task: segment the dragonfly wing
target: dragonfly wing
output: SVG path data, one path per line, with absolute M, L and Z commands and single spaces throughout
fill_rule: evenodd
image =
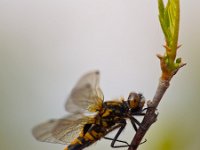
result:
M 85 124 L 94 122 L 94 119 L 95 118 L 86 116 L 74 114 L 65 118 L 55 120 L 51 120 L 47 122 L 41 124 L 35 127 L 32 131 L 34 137 L 39 141 L 43 142 L 56 143 L 60 144 L 69 145 L 73 140 L 79 136 L 79 135 L 83 130 Z
M 102 91 L 99 86 L 99 79 L 100 73 L 97 71 L 93 71 L 95 72 L 91 72 L 83 76 L 78 82 L 72 91 L 65 105 L 65 107 L 67 111 L 75 113 L 76 112 L 82 112 L 86 110 L 90 112 L 94 112 L 98 110 L 102 107 L 103 99 L 104 97 Z
M 60 140 L 55 137 L 54 137 L 52 132 L 54 128 L 55 128 L 59 121 L 60 120 L 50 120 L 50 121 L 43 123 L 33 128 L 32 133 L 35 138 L 39 141 L 44 142 L 54 143 L 63 144 L 69 144 L 66 142 L 64 142 Z

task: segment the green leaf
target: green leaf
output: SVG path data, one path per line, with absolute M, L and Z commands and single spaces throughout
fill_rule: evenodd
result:
M 167 4 L 165 7 L 163 0 L 158 0 L 159 18 L 161 27 L 165 37 L 166 42 L 166 46 L 169 48 L 165 50 L 169 60 L 169 66 L 174 66 L 174 63 L 176 56 L 177 47 L 179 30 L 179 18 L 180 12 L 179 4 L 179 0 L 168 0 Z

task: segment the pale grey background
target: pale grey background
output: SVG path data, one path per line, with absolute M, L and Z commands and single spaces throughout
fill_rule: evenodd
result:
M 52 118 L 58 118 L 66 115 L 64 108 L 64 104 L 66 99 L 77 80 L 85 73 L 91 70 L 97 69 L 101 71 L 101 86 L 105 95 L 105 99 L 117 98 L 121 96 L 127 97 L 130 91 L 139 91 L 143 93 L 147 99 L 151 99 L 155 91 L 160 73 L 159 62 L 155 55 L 164 52 L 162 46 L 164 39 L 159 24 L 157 16 L 158 12 L 157 7 L 157 1 L 143 0 L 53 0 L 0 0 L 0 115 L 0 149 L 3 150 L 48 150 L 61 150 L 66 146 L 38 142 L 32 137 L 31 132 L 32 127 L 37 124 Z M 185 1 L 181 1 L 181 19 L 180 42 L 183 45 L 178 54 L 189 64 L 179 72 L 172 81 L 171 85 L 158 109 L 159 113 L 158 122 L 152 126 L 146 137 L 148 141 L 140 147 L 141 150 L 158 149 L 174 149 L 195 150 L 200 147 L 199 140 L 199 128 L 200 124 L 199 109 L 199 103 L 200 99 L 199 92 L 200 81 L 199 60 L 200 53 L 199 50 L 200 44 L 199 40 L 200 32 L 199 28 L 200 24 L 200 1 L 195 0 Z M 87 149 L 110 149 L 110 141 L 101 140 Z M 132 128 L 128 127 L 120 139 L 130 141 L 134 133 Z

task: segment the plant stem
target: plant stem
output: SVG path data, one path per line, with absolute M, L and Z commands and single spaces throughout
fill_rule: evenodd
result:
M 147 106 L 147 111 L 134 137 L 128 150 L 137 150 L 137 149 L 146 133 L 151 125 L 157 120 L 157 114 L 155 112 L 164 94 L 168 88 L 170 84 L 170 82 L 172 78 L 178 71 L 178 70 L 186 64 L 181 62 L 180 58 L 179 61 L 175 61 L 176 57 L 177 49 L 179 48 L 178 43 L 179 30 L 180 14 L 180 4 L 179 0 L 168 0 L 167 6 L 165 8 L 163 1 L 164 0 L 158 0 L 159 12 L 159 16 L 160 22 L 166 41 L 166 45 L 164 46 L 166 50 L 164 55 L 157 55 L 157 56 L 160 60 L 160 66 L 162 71 L 158 86 L 152 101 L 148 101 Z
M 139 128 L 136 133 L 131 143 L 131 145 L 128 150 L 137 150 L 137 149 L 140 144 L 142 140 L 142 139 L 148 130 L 151 125 L 155 122 L 157 118 L 157 114 L 155 112 L 157 107 L 165 92 L 169 86 L 169 81 L 167 81 L 160 79 L 160 81 L 157 88 L 155 95 L 152 101 L 148 101 L 148 108 L 140 127 Z

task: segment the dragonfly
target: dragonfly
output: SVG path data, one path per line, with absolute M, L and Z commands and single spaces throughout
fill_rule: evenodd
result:
M 58 119 L 53 119 L 35 126 L 32 131 L 33 135 L 38 141 L 45 142 L 63 144 L 68 146 L 63 150 L 81 150 L 91 145 L 102 138 L 109 140 L 111 140 L 111 147 L 115 148 L 126 147 L 130 146 L 128 142 L 117 139 L 124 129 L 127 123 L 128 118 L 136 132 L 141 123 L 134 116 L 145 116 L 144 109 L 143 109 L 145 102 L 144 96 L 140 93 L 132 92 L 129 95 L 127 101 L 123 98 L 116 99 L 108 101 L 104 101 L 104 96 L 102 91 L 99 85 L 99 81 L 100 75 L 99 71 L 92 71 L 82 76 L 75 86 L 72 90 L 66 102 L 65 107 L 66 111 L 70 113 L 68 116 Z M 106 135 L 114 130 L 118 130 L 114 138 L 107 137 Z M 120 145 L 116 145 L 116 141 L 122 144 Z

